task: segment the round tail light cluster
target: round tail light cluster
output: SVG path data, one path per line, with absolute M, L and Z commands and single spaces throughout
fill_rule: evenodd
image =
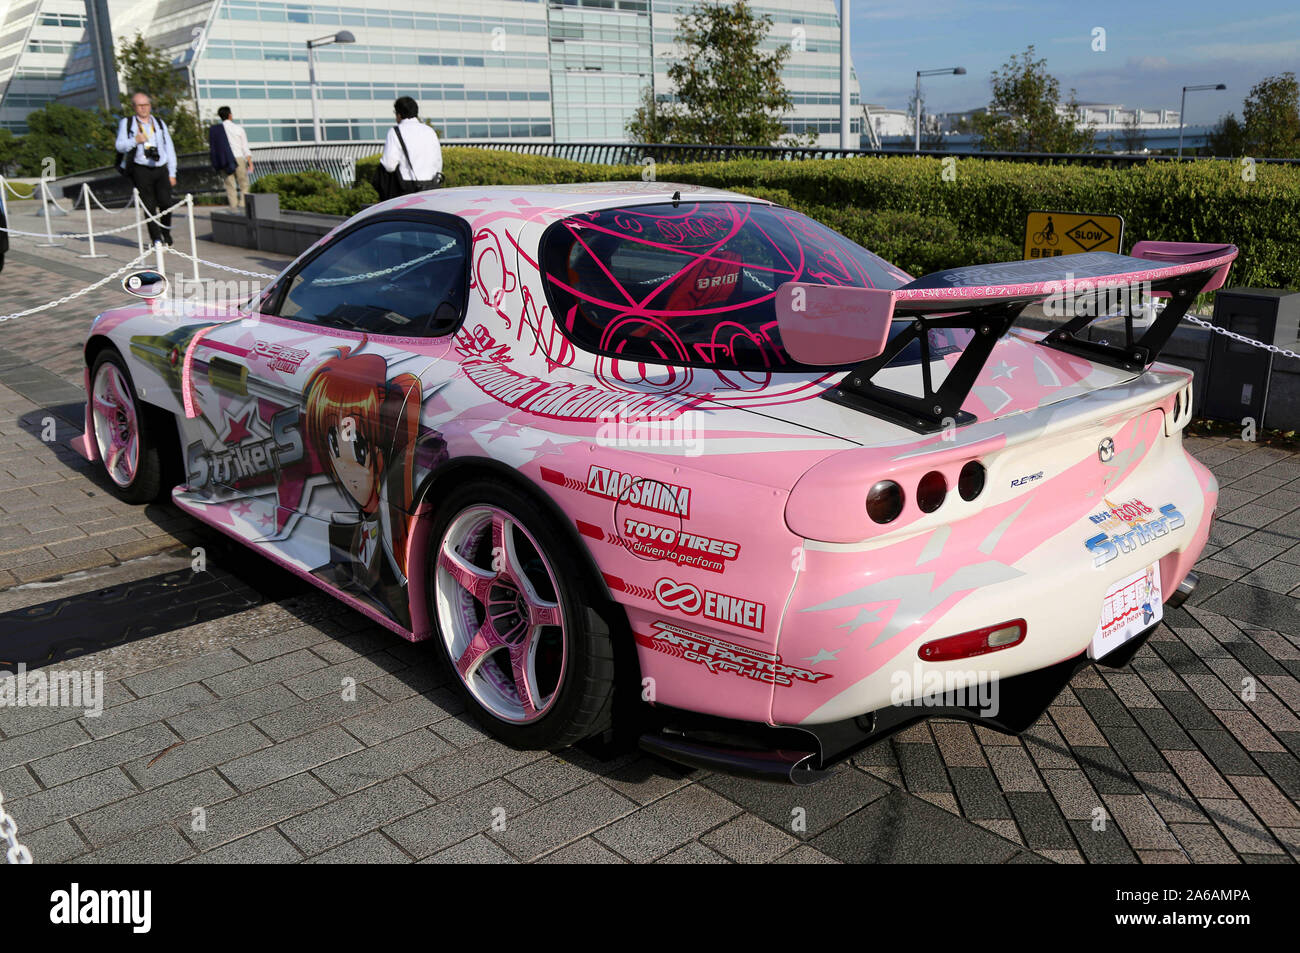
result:
M 870 490 L 867 496 L 866 508 L 869 516 L 876 523 L 885 524 L 891 522 L 901 514 L 905 499 L 902 487 L 893 480 L 878 481 Z
M 889 524 L 901 515 L 905 501 L 905 494 L 901 485 L 893 480 L 882 480 L 873 485 L 867 495 L 866 508 L 871 519 L 878 524 Z M 916 500 L 918 508 L 924 513 L 932 513 L 939 509 L 946 498 L 949 488 L 946 477 L 940 471 L 932 470 L 921 476 L 916 489 Z M 962 499 L 969 502 L 977 498 L 984 490 L 986 473 L 982 464 L 977 461 L 970 461 L 963 466 L 958 477 L 957 489 Z
M 919 482 L 917 490 L 917 503 L 922 512 L 931 513 L 938 509 L 946 498 L 947 490 L 947 480 L 940 471 L 930 471 L 923 476 Z
M 958 492 L 962 499 L 969 502 L 978 497 L 984 488 L 986 474 L 985 469 L 979 461 L 970 461 L 964 465 L 959 475 L 958 486 Z

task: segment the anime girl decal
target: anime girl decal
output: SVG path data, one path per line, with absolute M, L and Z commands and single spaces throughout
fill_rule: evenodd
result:
M 405 595 L 407 541 L 411 519 L 405 508 L 412 499 L 415 450 L 422 398 L 421 382 L 414 374 L 399 374 L 389 379 L 386 359 L 377 353 L 359 353 L 360 348 L 341 347 L 314 370 L 305 387 L 305 437 L 352 511 L 334 515 L 329 530 L 330 562 L 316 574 L 345 590 L 364 593 L 403 625 L 410 625 Z

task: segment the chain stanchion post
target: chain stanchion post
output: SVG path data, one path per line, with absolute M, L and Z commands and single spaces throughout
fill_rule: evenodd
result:
M 9 221 L 6 196 L 6 192 L 9 187 L 7 182 L 2 174 L 0 174 L 0 212 L 3 216 L 7 225 Z
M 89 245 L 89 252 L 81 254 L 78 257 L 87 258 L 109 257 L 103 253 L 95 253 L 94 236 L 91 212 L 91 194 L 88 183 L 82 182 L 82 199 L 84 204 L 86 216 L 87 234 Z
M 136 213 L 136 227 L 138 250 L 140 254 L 144 254 L 145 250 L 143 236 L 141 214 L 141 203 L 138 188 L 133 188 L 132 197 Z
M 160 274 L 166 275 L 165 269 L 164 252 L 167 246 L 161 241 L 156 241 L 153 246 L 156 256 L 156 271 Z
M 194 213 L 194 203 L 192 193 L 186 193 L 189 236 L 191 247 L 191 254 L 193 258 L 193 277 L 196 282 L 200 281 L 199 262 L 197 251 L 197 244 Z
M 46 229 L 46 242 L 37 244 L 37 247 L 62 247 L 62 243 L 54 241 L 52 231 L 49 208 L 50 202 L 50 196 L 47 187 L 47 181 L 43 176 L 40 180 L 40 189 Z

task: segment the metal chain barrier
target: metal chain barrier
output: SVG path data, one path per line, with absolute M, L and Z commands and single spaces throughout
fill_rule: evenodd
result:
M 3 804 L 3 795 L 0 791 L 0 837 L 7 841 L 6 859 L 9 864 L 32 864 L 33 860 L 30 850 L 17 841 L 17 827 L 15 819 L 5 811 Z
M 186 200 L 182 199 L 169 208 L 161 210 L 155 215 L 144 215 L 139 222 L 132 222 L 122 226 L 97 232 L 81 233 L 61 233 L 51 236 L 57 239 L 80 239 L 111 234 L 135 228 L 140 224 L 152 221 L 160 223 L 161 217 L 174 211 L 186 205 Z M 8 228 L 0 229 L 10 234 L 42 238 L 49 237 L 44 233 L 37 233 Z
M 91 291 L 126 273 L 137 266 L 154 252 L 151 248 L 110 274 L 88 286 L 58 299 L 23 311 L 5 315 L 0 315 L 0 323 L 22 317 L 60 305 L 86 294 Z
M 1184 319 L 1195 325 L 1237 341 L 1254 347 L 1261 348 L 1275 354 L 1279 354 L 1285 357 L 1300 358 L 1300 354 L 1280 347 L 1251 339 L 1245 336 L 1191 315 L 1185 315 Z
M 165 247 L 164 252 L 179 256 L 190 262 L 201 264 L 231 272 L 257 278 L 272 279 L 279 278 L 277 274 L 264 273 L 246 270 L 204 259 L 186 253 L 175 247 Z

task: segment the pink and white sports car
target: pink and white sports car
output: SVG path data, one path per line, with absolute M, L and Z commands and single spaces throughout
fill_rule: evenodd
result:
M 142 502 L 168 492 L 177 506 L 306 578 L 410 641 L 436 640 L 473 711 L 492 734 L 515 746 L 557 748 L 608 730 L 616 710 L 646 715 L 642 746 L 686 763 L 801 781 L 922 716 L 964 717 L 1008 732 L 1027 728 L 1083 664 L 1125 664 L 1162 616 L 1190 592 L 1217 498 L 1216 479 L 1183 449 L 1181 431 L 1191 414 L 1189 373 L 1152 362 L 1196 293 L 1223 284 L 1235 247 L 1141 242 L 1130 256 L 1096 254 L 960 268 L 916 279 L 804 215 L 738 194 L 660 182 L 443 190 L 382 202 L 340 225 L 246 304 L 222 310 L 156 297 L 98 315 L 86 341 L 87 428 L 78 449 L 101 463 L 122 498 Z M 1106 346 L 1083 333 L 1098 315 L 1125 313 L 1125 342 Z M 1046 335 L 1014 326 L 1029 306 L 1064 316 Z M 147 272 L 125 284 L 143 298 L 166 286 Z M 1166 301 L 1157 317 L 1133 318 L 1149 294 Z

